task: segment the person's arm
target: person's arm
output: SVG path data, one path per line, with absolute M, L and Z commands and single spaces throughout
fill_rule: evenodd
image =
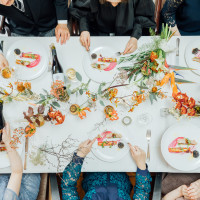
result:
M 172 29 L 173 32 L 176 31 L 175 35 L 180 35 L 176 22 L 176 14 L 177 10 L 183 2 L 185 0 L 166 0 L 166 1 L 161 12 L 162 15 L 165 23 L 166 23 L 173 28 Z
M 77 153 L 74 154 L 72 160 L 68 166 L 65 169 L 63 173 L 62 186 L 62 199 L 65 200 L 78 200 L 80 199 L 78 195 L 76 186 L 77 184 L 77 180 L 79 179 L 81 171 L 82 166 L 84 159 L 91 150 L 92 146 L 96 139 L 96 138 L 93 140 L 87 140 L 79 145 L 79 149 L 78 147 Z
M 10 146 L 11 139 L 10 130 L 9 124 L 7 123 L 5 128 L 3 130 L 3 134 L 2 139 L 5 144 L 7 151 L 11 167 L 11 174 L 7 187 L 9 189 L 16 193 L 18 196 L 19 194 L 20 189 L 21 185 L 21 182 L 23 170 L 22 161 L 18 153 L 15 149 Z
M 136 177 L 136 184 L 134 188 L 134 193 L 133 200 L 147 200 L 149 199 L 149 195 L 151 191 L 151 183 L 152 179 L 150 174 L 147 168 L 144 170 L 139 169 L 141 168 L 137 168 Z
M 55 4 L 56 12 L 58 23 L 58 24 L 55 30 L 55 32 L 56 38 L 58 43 L 60 39 L 61 45 L 67 42 L 65 41 L 67 40 L 71 37 L 70 36 L 69 30 L 67 26 L 68 22 L 68 2 L 65 0 L 55 0 L 54 2 Z
M 132 31 L 130 40 L 128 42 L 123 53 L 124 54 L 129 54 L 134 52 L 137 48 L 137 43 L 138 39 L 142 36 L 142 30 L 145 28 L 153 28 L 153 30 L 156 26 L 155 19 L 154 21 L 155 6 L 152 0 L 133 0 L 133 6 L 134 18 L 135 18 Z
M 133 30 L 131 36 L 137 39 L 139 39 L 142 35 L 142 30 L 145 28 L 150 28 L 154 29 L 156 26 L 156 24 L 154 18 L 155 9 L 155 5 L 152 0 L 134 0 L 134 8 L 133 8 L 135 13 L 134 18 L 135 16 L 135 22 L 133 26 Z
M 134 193 L 133 200 L 148 200 L 151 189 L 151 184 L 152 179 L 149 172 L 147 168 L 146 161 L 146 154 L 143 150 L 136 146 L 132 146 L 129 142 L 129 144 L 131 155 L 137 166 L 136 180 L 136 184 L 134 188 Z

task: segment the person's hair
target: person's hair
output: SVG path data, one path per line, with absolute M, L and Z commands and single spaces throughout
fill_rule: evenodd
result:
M 99 0 L 100 4 L 104 4 L 107 3 L 107 0 Z M 122 3 L 127 3 L 129 1 L 127 0 L 121 0 Z

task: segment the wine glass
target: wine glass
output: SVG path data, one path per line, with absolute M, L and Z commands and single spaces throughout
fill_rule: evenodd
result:
M 142 125 L 149 125 L 147 124 L 151 123 L 152 119 L 152 116 L 148 113 L 143 113 L 141 114 L 137 117 L 137 119 L 138 123 Z

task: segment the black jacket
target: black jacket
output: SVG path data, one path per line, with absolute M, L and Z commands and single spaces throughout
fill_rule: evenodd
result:
M 7 6 L 0 5 L 0 15 L 4 16 L 8 19 L 10 28 L 12 33 L 13 32 L 22 35 L 32 34 L 37 35 L 39 31 L 40 32 L 45 32 L 50 30 L 56 27 L 57 23 L 57 20 L 67 20 L 68 16 L 68 9 L 67 0 L 23 0 L 24 2 L 25 9 L 25 13 L 12 6 L 7 7 Z
M 93 28 L 95 27 L 96 31 L 102 32 L 111 31 L 110 26 L 115 26 L 111 29 L 114 30 L 115 35 L 122 36 L 129 35 L 138 39 L 142 34 L 142 30 L 146 28 L 155 28 L 156 26 L 155 22 L 154 17 L 155 6 L 152 0 L 130 0 L 126 3 L 121 3 L 115 8 L 109 5 L 101 4 L 100 5 L 99 0 L 76 0 L 74 4 L 70 9 L 70 13 L 73 17 L 78 19 L 80 23 L 80 32 L 85 31 L 93 32 Z M 110 19 L 112 14 L 114 16 L 112 21 Z M 96 35 L 103 35 L 101 34 L 96 32 Z M 107 18 L 110 22 L 110 24 L 108 23 Z M 110 3 L 105 3 L 108 4 Z

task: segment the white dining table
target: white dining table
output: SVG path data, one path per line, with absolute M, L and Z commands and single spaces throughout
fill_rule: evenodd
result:
M 162 136 L 167 129 L 174 124 L 184 121 L 189 121 L 200 128 L 200 118 L 188 119 L 183 119 L 179 121 L 172 116 L 161 117 L 160 113 L 160 109 L 165 108 L 169 108 L 173 106 L 172 99 L 168 98 L 154 102 L 152 106 L 149 99 L 141 104 L 131 113 L 126 109 L 119 106 L 117 109 L 120 119 L 113 122 L 103 122 L 104 118 L 103 108 L 99 103 L 94 111 L 93 108 L 91 113 L 87 113 L 87 118 L 83 120 L 69 113 L 69 105 L 75 103 L 80 104 L 84 102 L 86 97 L 72 95 L 68 103 L 64 104 L 64 111 L 66 115 L 65 121 L 62 125 L 54 126 L 50 123 L 46 123 L 43 127 L 37 129 L 36 134 L 29 139 L 29 154 L 36 151 L 42 144 L 55 145 L 59 145 L 69 136 L 76 140 L 74 145 L 69 150 L 69 154 L 73 152 L 77 147 L 79 143 L 89 138 L 92 133 L 96 130 L 98 126 L 113 126 L 115 129 L 124 130 L 133 145 L 136 145 L 147 151 L 147 146 L 146 133 L 147 129 L 151 129 L 152 136 L 150 142 L 150 161 L 148 165 L 150 172 L 182 172 L 173 168 L 166 162 L 161 153 L 161 140 Z M 50 56 L 49 44 L 56 43 L 58 58 L 65 72 L 69 68 L 73 68 L 81 74 L 84 82 L 88 82 L 88 78 L 83 69 L 82 64 L 86 51 L 81 45 L 78 37 L 71 37 L 69 41 L 63 45 L 57 44 L 55 38 L 29 38 L 38 41 L 46 48 Z M 131 157 L 130 153 L 120 160 L 115 162 L 106 162 L 98 159 L 91 151 L 85 159 L 82 170 L 84 172 L 136 172 L 136 165 Z M 71 159 L 63 162 L 59 169 L 57 168 L 58 162 L 57 158 L 53 155 L 49 157 L 50 162 L 45 162 L 45 165 L 39 165 L 35 166 L 30 160 L 28 155 L 27 169 L 24 173 L 51 173 L 62 172 Z M 91 37 L 91 49 L 101 46 L 109 46 L 117 51 L 123 51 L 130 37 Z M 29 102 L 13 102 L 4 105 L 4 114 L 7 121 L 14 124 L 18 120 L 23 118 L 23 112 L 28 110 Z M 183 84 L 179 85 L 180 89 L 199 101 L 200 99 L 200 76 L 197 75 L 190 71 L 180 71 L 179 73 L 186 79 L 196 83 L 190 84 Z M 52 81 L 52 76 L 50 68 L 41 76 L 31 82 L 33 92 L 40 93 L 45 89 L 49 91 Z M 180 37 L 180 66 L 186 66 L 184 54 L 186 46 L 192 41 L 196 40 L 200 40 L 200 37 Z M 1 37 L 0 40 L 4 40 L 4 55 L 14 42 L 24 38 L 10 37 Z M 147 125 L 142 125 L 138 123 L 138 116 L 144 113 L 149 113 L 152 118 L 151 122 Z M 128 126 L 124 126 L 121 119 L 126 116 L 130 116 L 133 122 Z M 168 64 L 175 64 L 175 52 L 168 54 Z M 138 44 L 139 48 L 142 44 L 150 42 L 151 37 L 141 37 Z M 10 167 L 0 169 L 0 173 L 10 173 Z M 92 88 L 98 88 L 98 84 L 94 82 L 90 84 Z M 173 37 L 170 42 L 175 45 L 176 37 Z M 80 82 L 72 83 L 72 87 L 76 87 Z M 24 156 L 25 146 L 24 147 L 22 158 L 24 161 Z M 200 173 L 200 166 L 197 170 L 193 171 Z M 169 88 L 168 90 L 171 92 L 170 86 L 165 86 Z M 0 77 L 1 82 L 2 77 Z

